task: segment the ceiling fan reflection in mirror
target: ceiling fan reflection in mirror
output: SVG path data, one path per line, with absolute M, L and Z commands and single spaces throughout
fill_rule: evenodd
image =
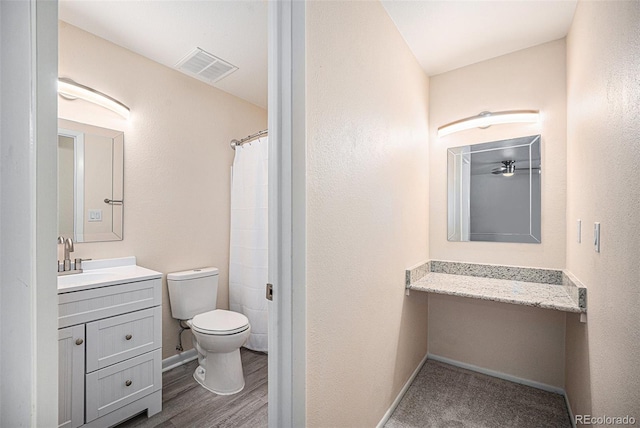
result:
M 507 160 L 501 162 L 502 166 L 498 168 L 494 168 L 491 172 L 492 174 L 497 175 L 501 174 L 505 177 L 510 177 L 514 175 L 516 171 L 516 160 Z M 519 171 L 526 171 L 530 169 L 534 170 L 538 170 L 539 174 L 541 170 L 541 167 L 533 167 L 529 168 L 525 167 L 518 170 Z

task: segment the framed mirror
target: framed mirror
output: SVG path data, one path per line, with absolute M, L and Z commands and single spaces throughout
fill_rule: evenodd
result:
M 120 131 L 59 119 L 58 126 L 58 235 L 72 237 L 75 242 L 92 242 L 122 240 L 123 234 L 123 158 L 124 133 Z
M 448 241 L 478 241 L 532 243 L 541 243 L 541 135 L 535 135 L 466 146 L 456 147 L 448 149 Z

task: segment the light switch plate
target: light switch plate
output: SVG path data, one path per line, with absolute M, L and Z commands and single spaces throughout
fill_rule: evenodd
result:
M 594 247 L 595 251 L 599 253 L 600 251 L 600 223 L 595 221 L 594 226 Z
M 88 213 L 88 221 L 91 222 L 101 222 L 102 220 L 102 210 L 100 209 L 96 209 L 94 210 L 89 210 Z

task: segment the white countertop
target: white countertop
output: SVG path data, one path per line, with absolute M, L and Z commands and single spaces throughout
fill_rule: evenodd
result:
M 163 274 L 137 265 L 135 257 L 124 257 L 126 258 L 107 259 L 83 262 L 83 273 L 58 276 L 58 294 L 66 293 L 113 285 L 118 284 L 161 278 Z
M 528 282 L 449 274 L 430 272 L 422 278 L 411 284 L 408 288 L 412 290 L 501 302 L 577 313 L 584 312 L 568 293 L 566 286 Z

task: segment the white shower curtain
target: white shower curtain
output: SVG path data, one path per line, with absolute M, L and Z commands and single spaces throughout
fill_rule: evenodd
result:
M 267 302 L 265 296 L 268 268 L 268 211 L 267 207 L 268 175 L 268 136 L 236 148 L 232 171 L 229 286 L 229 294 L 230 310 L 242 313 L 248 317 L 251 325 L 251 333 L 245 347 L 256 351 L 267 352 L 268 346 L 268 321 Z

